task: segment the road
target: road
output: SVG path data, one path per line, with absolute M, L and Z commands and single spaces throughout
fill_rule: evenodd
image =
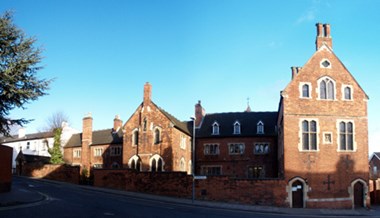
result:
M 59 183 L 41 182 L 43 181 L 17 177 L 12 181 L 26 189 L 32 189 L 46 195 L 46 200 L 30 205 L 20 205 L 16 208 L 4 209 L 0 210 L 0 218 L 15 217 L 40 217 L 38 218 L 51 217 L 57 218 L 64 217 L 109 217 L 146 218 L 160 218 L 168 217 L 172 218 L 179 217 L 183 218 L 190 217 L 195 217 L 200 218 L 205 217 L 209 218 L 218 217 L 224 218 L 236 217 L 241 218 L 256 217 L 261 218 L 284 217 L 298 217 L 294 215 L 264 213 L 236 210 L 204 207 L 188 204 L 182 204 L 162 202 L 155 200 L 138 198 L 119 194 L 109 193 L 95 189 L 89 189 L 82 186 L 77 186 Z M 311 217 L 319 217 L 317 216 L 308 216 Z

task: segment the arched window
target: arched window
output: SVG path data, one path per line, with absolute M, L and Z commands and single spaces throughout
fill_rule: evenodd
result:
M 156 162 L 155 158 L 154 160 L 153 158 L 151 165 L 151 170 L 152 172 L 156 172 L 157 167 Z
M 212 126 L 212 135 L 219 135 L 219 124 L 215 121 Z
M 139 133 L 137 129 L 135 129 L 132 134 L 132 146 L 137 146 L 139 142 Z
M 140 160 L 139 156 L 135 155 L 131 158 L 130 159 L 128 163 L 129 168 L 134 169 L 138 171 L 139 171 L 143 170 L 141 168 L 142 164 L 141 163 L 141 158 Z
M 236 121 L 233 126 L 234 128 L 233 134 L 241 134 L 241 127 L 239 122 L 237 121 Z
M 335 98 L 335 82 L 329 78 L 323 78 L 319 83 L 319 91 L 320 99 L 334 100 Z
M 308 84 L 304 84 L 302 87 L 302 97 L 307 98 L 309 98 L 310 97 L 309 92 L 309 85 Z
M 147 129 L 147 118 L 145 117 L 143 121 L 143 131 L 146 131 Z
M 153 156 L 150 160 L 150 166 L 151 172 L 162 172 L 164 168 L 164 163 L 162 157 L 159 155 L 157 154 Z
M 159 144 L 161 141 L 161 132 L 159 128 L 156 128 L 154 132 L 154 142 L 155 144 Z
M 347 87 L 344 88 L 344 99 L 347 100 L 351 100 L 352 99 L 351 88 L 347 86 Z

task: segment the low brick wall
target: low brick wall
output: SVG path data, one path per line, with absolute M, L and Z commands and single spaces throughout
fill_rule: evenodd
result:
M 1 166 L 0 175 L 0 193 L 7 192 L 11 191 L 12 175 L 12 161 L 13 149 L 12 147 L 4 146 L 0 145 L 0 168 Z
M 138 192 L 161 195 L 185 198 L 191 196 L 191 187 L 192 178 L 185 173 L 179 172 L 158 172 L 154 173 L 146 172 L 138 172 L 134 170 L 124 169 L 126 170 L 107 170 L 99 169 L 93 171 L 94 179 L 94 186 L 101 187 L 125 190 L 127 191 Z
M 258 205 L 277 206 L 286 207 L 290 206 L 285 201 L 287 194 L 285 188 L 286 185 L 284 180 L 275 179 L 265 180 L 241 179 L 235 179 L 223 176 L 213 176 L 203 180 L 197 180 L 196 187 L 197 199 L 201 199 L 213 201 L 221 201 L 235 203 L 240 203 Z
M 36 178 L 41 178 L 53 180 L 66 182 L 75 184 L 79 184 L 80 178 L 80 167 L 78 166 L 61 165 L 45 164 L 46 165 L 38 164 L 24 164 L 22 168 L 22 171 L 21 175 Z
M 287 194 L 284 187 L 286 186 L 283 180 L 238 180 L 223 176 L 213 176 L 203 180 L 196 180 L 195 187 L 196 199 L 200 199 L 212 201 L 240 203 L 247 204 L 264 205 L 289 206 L 285 201 Z M 161 195 L 185 198 L 191 198 L 192 194 L 192 176 L 186 174 L 181 172 L 163 172 L 159 173 L 143 172 L 137 172 L 134 170 L 125 169 L 119 170 L 109 170 L 99 169 L 93 171 L 94 179 L 94 186 L 137 192 Z M 272 187 L 270 190 L 268 187 Z

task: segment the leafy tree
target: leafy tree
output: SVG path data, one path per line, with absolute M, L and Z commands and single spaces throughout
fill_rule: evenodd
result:
M 53 147 L 48 150 L 51 156 L 51 158 L 50 162 L 53 164 L 60 164 L 64 163 L 63 159 L 63 155 L 61 149 L 61 138 L 62 128 L 58 128 L 54 129 L 54 143 Z
M 0 15 L 0 132 L 8 137 L 12 126 L 17 125 L 23 126 L 32 120 L 24 119 L 26 118 L 13 119 L 8 117 L 11 110 L 18 108 L 26 109 L 25 104 L 38 99 L 38 98 L 47 94 L 46 91 L 47 91 L 52 80 L 41 79 L 37 78 L 36 73 L 43 68 L 38 65 L 42 60 L 41 53 L 41 49 L 34 46 L 36 39 L 32 37 L 27 37 L 23 31 L 13 24 L 12 13 L 10 12 L 6 12 L 2 15 Z

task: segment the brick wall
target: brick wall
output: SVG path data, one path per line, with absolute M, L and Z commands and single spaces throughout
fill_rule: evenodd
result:
M 58 165 L 46 164 L 48 165 L 32 164 L 24 164 L 22 170 L 23 168 L 23 171 L 21 175 L 30 177 L 47 179 L 61 181 L 75 184 L 79 184 L 80 176 L 80 167 L 78 166 Z
M 0 164 L 1 168 L 0 173 L 0 193 L 4 192 L 8 192 L 11 190 L 12 172 L 12 162 L 13 148 L 6 146 L 4 146 L 0 145 Z
M 285 201 L 286 197 L 285 184 L 284 180 L 238 180 L 223 176 L 216 176 L 201 180 L 196 180 L 196 199 L 200 199 L 212 201 L 218 201 L 240 203 L 246 204 L 265 205 L 288 206 Z M 185 198 L 191 198 L 192 188 L 192 177 L 183 172 L 163 172 L 159 173 L 141 172 L 137 172 L 134 170 L 108 170 L 100 169 L 94 171 L 94 186 L 124 190 L 128 191 L 145 193 L 169 196 Z

